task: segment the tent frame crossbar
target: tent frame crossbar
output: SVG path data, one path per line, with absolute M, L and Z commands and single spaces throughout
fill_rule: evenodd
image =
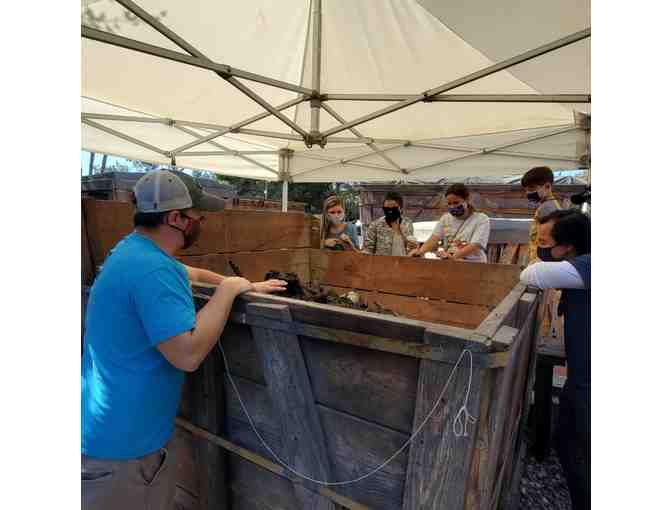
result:
M 591 102 L 591 94 L 441 94 L 428 97 L 425 102 L 487 102 L 507 103 L 511 102 L 516 103 L 573 103 L 578 104 Z M 320 98 L 324 101 L 367 101 L 371 102 L 380 101 L 384 102 L 403 101 L 416 98 L 418 94 L 323 94 Z
M 82 25 L 81 34 L 84 38 L 134 51 L 215 72 L 224 74 L 274 87 L 307 95 L 312 95 L 313 90 L 303 87 L 234 68 L 230 66 L 195 57 L 176 51 L 153 45 Z
M 278 175 L 278 171 L 248 156 L 249 152 L 260 152 L 258 151 L 250 151 L 247 153 L 233 150 L 222 144 L 210 140 L 209 144 L 224 151 L 227 155 L 236 156 L 254 165 L 272 173 L 273 174 Z M 177 129 L 193 137 L 200 138 L 200 134 L 189 129 L 183 126 L 176 126 Z M 175 153 L 172 155 L 175 159 L 177 156 L 186 157 L 194 154 L 186 153 Z M 272 153 L 278 153 L 276 151 Z
M 581 129 L 573 126 L 547 133 L 536 135 L 512 142 L 502 144 L 488 148 L 484 148 L 477 151 L 452 158 L 450 158 L 419 166 L 408 169 L 409 173 L 415 172 L 429 168 L 456 161 L 477 156 L 491 154 L 503 149 L 546 138 L 559 135 L 568 132 Z
M 120 4 L 145 22 L 158 32 L 182 49 L 194 57 L 208 62 L 212 62 L 208 57 L 163 24 L 131 0 L 115 0 Z M 255 92 L 240 81 L 229 72 L 215 71 L 218 76 L 228 82 L 237 89 L 268 112 L 292 129 L 305 137 L 309 134 L 297 124 L 271 105 Z
M 325 138 L 349 128 L 370 121 L 420 102 L 428 100 L 432 97 L 467 84 L 522 63 L 582 40 L 590 36 L 590 28 L 583 30 L 502 61 L 465 76 L 429 90 L 404 101 L 399 102 L 356 119 L 345 124 L 328 130 L 321 134 Z
M 166 151 L 145 142 L 134 137 L 132 137 L 116 130 L 87 119 L 82 118 L 81 122 L 86 125 L 131 143 L 139 146 L 166 157 L 170 158 L 170 154 Z
M 398 164 L 387 155 L 373 142 L 366 142 L 366 144 L 373 152 L 368 154 L 377 154 L 401 173 L 405 173 L 405 170 L 401 168 Z M 325 103 L 322 103 L 322 108 L 326 111 L 336 120 L 342 124 L 348 122 L 330 106 Z M 360 139 L 364 139 L 365 137 L 360 131 L 353 127 L 349 129 L 354 135 Z

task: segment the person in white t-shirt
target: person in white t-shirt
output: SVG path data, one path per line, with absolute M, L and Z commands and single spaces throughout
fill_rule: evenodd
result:
M 486 251 L 490 232 L 490 221 L 488 216 L 475 210 L 469 202 L 469 192 L 465 184 L 457 183 L 450 186 L 446 192 L 446 202 L 449 212 L 441 217 L 429 239 L 419 248 L 412 251 L 409 255 L 421 257 L 426 253 L 435 250 L 440 240 L 443 244 L 443 249 L 438 252 L 439 257 L 448 260 L 487 263 Z

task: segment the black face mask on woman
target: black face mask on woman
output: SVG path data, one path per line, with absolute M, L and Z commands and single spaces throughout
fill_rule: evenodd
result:
M 383 210 L 385 217 L 387 223 L 390 224 L 400 219 L 401 215 L 399 207 L 383 207 Z

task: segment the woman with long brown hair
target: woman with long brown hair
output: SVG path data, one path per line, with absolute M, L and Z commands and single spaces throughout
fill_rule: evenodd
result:
M 357 250 L 356 239 L 356 232 L 354 224 L 345 221 L 345 209 L 342 200 L 338 197 L 334 195 L 329 197 L 324 201 L 321 225 L 321 248 L 336 250 Z
M 430 238 L 422 247 L 411 252 L 410 256 L 422 256 L 427 252 L 434 250 L 442 240 L 444 250 L 438 253 L 441 258 L 449 260 L 486 263 L 487 261 L 486 252 L 490 230 L 490 222 L 488 216 L 475 210 L 474 206 L 469 202 L 469 192 L 466 186 L 460 182 L 450 186 L 445 194 L 448 213 L 443 215 L 437 224 Z

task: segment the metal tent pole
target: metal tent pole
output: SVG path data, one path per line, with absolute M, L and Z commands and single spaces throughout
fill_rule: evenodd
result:
M 290 178 L 289 173 L 290 160 L 293 152 L 291 149 L 284 148 L 279 150 L 279 164 L 280 172 L 279 176 L 282 181 L 282 212 L 288 212 L 288 186 Z
M 431 97 L 451 90 L 519 64 L 584 39 L 590 36 L 590 27 L 568 36 L 505 60 L 453 81 L 432 89 L 406 100 L 394 104 L 323 132 L 323 137 L 327 137 L 363 123 L 376 119 L 384 115 L 389 114 L 422 101 L 429 101 Z
M 315 94 L 311 100 L 311 118 L 310 133 L 312 139 L 320 139 L 320 110 L 321 100 L 319 97 L 320 92 L 321 70 L 321 55 L 322 51 L 321 42 L 321 0 L 311 0 L 312 28 L 312 80 L 311 84 Z

